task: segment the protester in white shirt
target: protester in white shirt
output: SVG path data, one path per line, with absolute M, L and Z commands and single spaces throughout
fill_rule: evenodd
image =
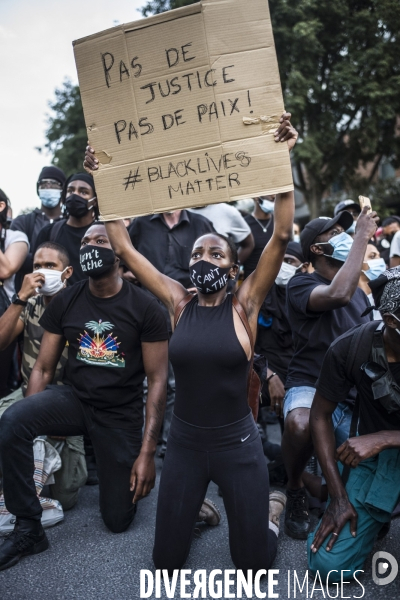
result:
M 202 207 L 188 209 L 202 215 L 211 221 L 216 231 L 222 235 L 231 238 L 238 247 L 238 259 L 242 265 L 254 249 L 254 240 L 249 226 L 236 208 L 226 203 L 218 203 Z

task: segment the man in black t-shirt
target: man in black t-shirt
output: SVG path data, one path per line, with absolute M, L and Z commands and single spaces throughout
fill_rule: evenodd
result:
M 341 212 L 333 219 L 317 218 L 306 225 L 301 234 L 301 244 L 305 260 L 314 266 L 314 273 L 298 273 L 289 282 L 287 288 L 287 314 L 293 335 L 294 353 L 289 365 L 284 403 L 285 428 L 282 441 L 283 458 L 288 477 L 285 523 L 285 532 L 293 538 L 306 539 L 310 526 L 306 493 L 303 484 L 302 473 L 312 453 L 312 445 L 309 426 L 309 415 L 323 358 L 331 342 L 354 326 L 371 319 L 361 315 L 370 304 L 364 292 L 357 287 L 367 244 L 376 230 L 376 213 L 368 214 L 365 208 L 358 220 L 354 240 L 345 232 L 353 222 L 351 214 L 345 211 Z
M 254 240 L 254 247 L 249 257 L 244 262 L 244 277 L 247 278 L 255 269 L 266 245 L 272 237 L 274 226 L 274 220 L 273 213 L 275 196 L 268 196 L 264 197 L 254 198 L 254 208 L 252 214 L 245 215 L 244 218 L 251 230 Z
M 266 357 L 268 361 L 267 381 L 269 385 L 263 387 L 263 396 L 266 400 L 266 405 L 270 405 L 278 416 L 283 416 L 283 400 L 285 393 L 284 385 L 286 381 L 287 371 L 293 352 L 293 345 L 292 334 L 286 311 L 286 292 L 289 281 L 297 272 L 307 272 L 308 263 L 304 259 L 299 243 L 291 241 L 288 245 L 281 268 L 273 286 L 263 302 L 258 318 L 257 336 L 255 347 L 255 352 Z
M 8 510 L 17 517 L 17 523 L 11 535 L 0 548 L 0 570 L 13 566 L 22 556 L 47 550 L 48 542 L 41 525 L 41 507 L 37 497 L 33 477 L 33 439 L 39 435 L 69 436 L 74 435 L 87 435 L 91 438 L 97 461 L 100 497 L 100 508 L 104 522 L 112 532 L 122 532 L 130 525 L 135 513 L 135 503 L 148 494 L 154 486 L 155 476 L 154 455 L 164 412 L 168 363 L 168 334 L 164 316 L 158 304 L 149 294 L 120 278 L 118 274 L 119 261 L 111 248 L 104 225 L 96 224 L 88 229 L 83 239 L 79 255 L 81 268 L 89 278 L 61 291 L 50 303 L 40 321 L 45 331 L 37 361 L 32 371 L 25 398 L 7 410 L 0 421 L 0 453 L 2 464 L 5 503 Z M 51 385 L 57 363 L 67 342 L 68 346 L 68 359 L 62 386 Z M 143 413 L 142 384 L 146 374 L 148 382 L 145 431 L 142 438 Z
M 363 564 L 373 545 L 376 537 L 390 521 L 392 512 L 400 497 L 400 336 L 400 268 L 396 267 L 384 272 L 379 278 L 370 282 L 375 302 L 382 316 L 383 322 L 376 321 L 353 329 L 332 343 L 324 359 L 310 416 L 310 422 L 315 448 L 328 488 L 330 501 L 316 532 L 309 536 L 308 545 L 309 568 L 324 578 L 331 571 L 330 581 L 340 581 L 342 569 L 350 572 L 349 579 L 354 576 L 355 571 L 363 569 Z M 352 385 L 356 387 L 358 395 L 356 402 L 351 437 L 336 450 L 333 432 L 332 416 L 338 403 L 345 400 Z

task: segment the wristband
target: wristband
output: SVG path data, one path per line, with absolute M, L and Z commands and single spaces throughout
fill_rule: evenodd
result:
M 24 307 L 27 306 L 28 302 L 23 300 L 19 298 L 18 294 L 14 294 L 12 298 L 11 303 L 14 304 L 19 305 Z
M 274 372 L 269 376 L 267 377 L 266 382 L 269 383 L 269 382 L 273 377 L 277 375 L 277 374 L 278 373 Z

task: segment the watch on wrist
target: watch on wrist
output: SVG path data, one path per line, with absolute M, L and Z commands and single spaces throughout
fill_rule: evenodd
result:
M 27 301 L 23 301 L 23 300 L 19 298 L 18 294 L 14 294 L 12 298 L 12 303 L 18 305 L 22 306 L 26 306 L 27 305 Z

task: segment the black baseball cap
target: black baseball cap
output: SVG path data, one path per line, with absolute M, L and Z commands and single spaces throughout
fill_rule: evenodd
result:
M 38 179 L 38 185 L 42 179 L 53 179 L 57 181 L 63 186 L 66 180 L 66 177 L 63 171 L 59 168 L 53 165 L 49 166 L 43 167 Z
M 303 263 L 305 262 L 300 243 L 295 242 L 291 240 L 288 244 L 287 249 L 285 254 L 287 254 L 295 257 Z
M 348 211 L 342 211 L 333 218 L 320 217 L 309 222 L 304 228 L 300 235 L 300 242 L 303 254 L 306 261 L 309 263 L 311 254 L 310 247 L 314 242 L 316 237 L 332 228 L 337 223 L 342 226 L 345 231 L 350 228 L 353 222 L 353 217 Z
M 358 213 L 361 213 L 361 209 L 360 205 L 356 202 L 350 199 L 347 199 L 340 202 L 335 206 L 334 211 L 334 216 L 335 216 L 339 213 L 350 208 L 351 207 L 356 209 Z

